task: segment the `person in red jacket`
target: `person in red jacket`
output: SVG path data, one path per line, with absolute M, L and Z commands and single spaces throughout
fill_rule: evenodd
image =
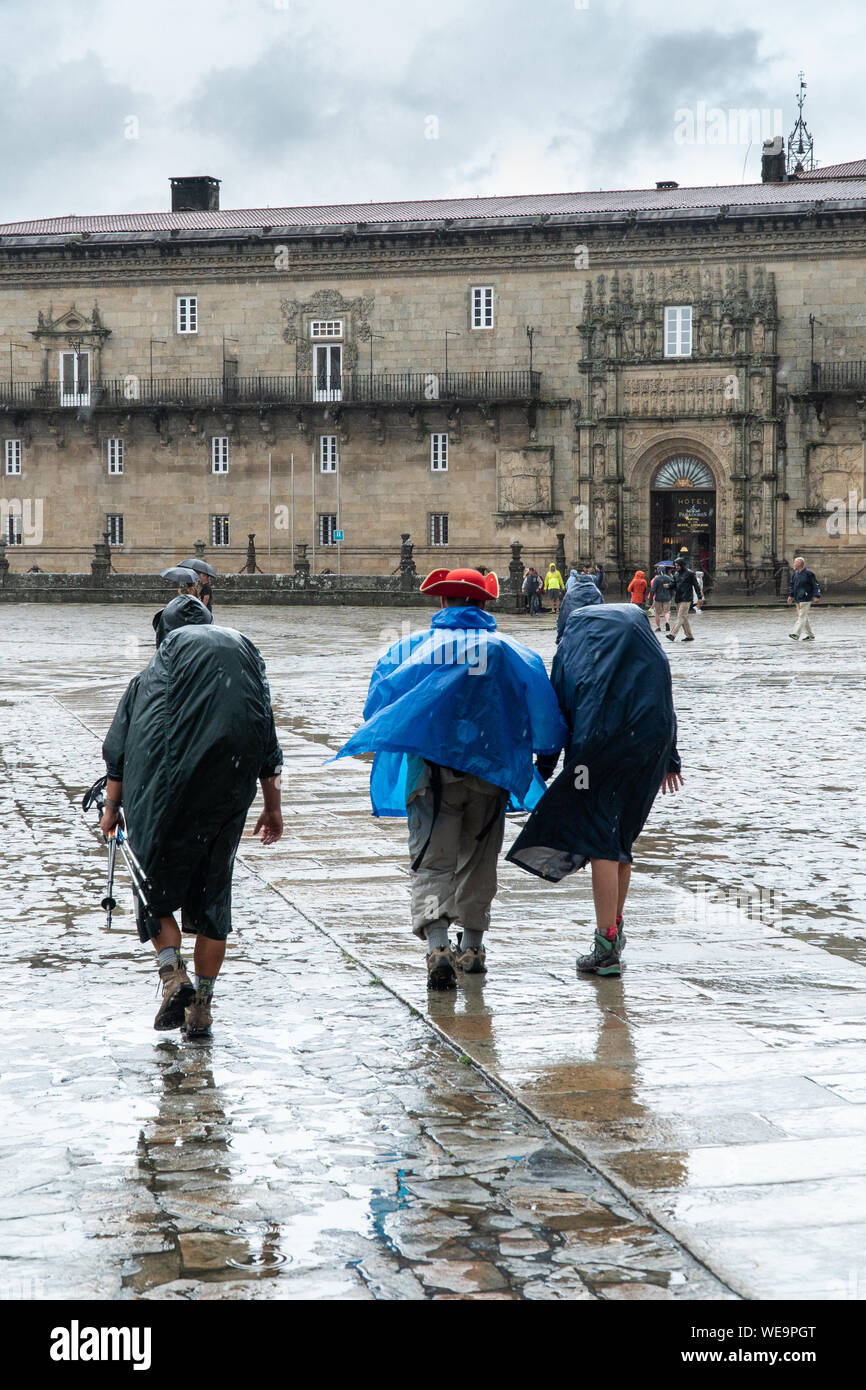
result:
M 648 585 L 644 571 L 637 570 L 626 591 L 631 595 L 631 603 L 643 606 Z

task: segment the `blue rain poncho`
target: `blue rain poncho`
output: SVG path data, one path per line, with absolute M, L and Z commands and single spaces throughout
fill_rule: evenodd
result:
M 408 754 L 482 778 L 510 792 L 512 809 L 532 809 L 546 788 L 533 766 L 533 753 L 554 754 L 564 746 L 568 732 L 541 657 L 526 646 L 497 632 L 495 618 L 476 606 L 445 608 L 434 614 L 429 631 L 416 633 L 391 646 L 378 663 L 372 676 L 362 726 L 339 751 L 337 758 L 371 751 L 375 753 L 370 785 L 374 816 L 406 816 Z

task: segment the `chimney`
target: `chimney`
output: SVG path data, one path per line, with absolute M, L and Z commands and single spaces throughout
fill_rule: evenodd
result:
M 219 194 L 220 180 L 207 176 L 171 178 L 171 212 L 219 210 Z
M 770 139 L 764 140 L 763 145 L 761 167 L 761 177 L 763 183 L 781 183 L 786 181 L 784 141 L 780 134 Z
M 677 189 L 679 186 L 678 182 L 670 180 L 664 180 L 662 181 L 657 181 L 656 186 L 657 190 L 668 190 Z

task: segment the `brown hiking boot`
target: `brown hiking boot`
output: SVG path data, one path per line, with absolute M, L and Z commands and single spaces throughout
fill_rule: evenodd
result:
M 484 946 L 480 947 L 471 947 L 464 950 L 459 950 L 456 956 L 456 968 L 466 974 L 481 974 L 486 973 L 486 952 Z
M 448 990 L 456 988 L 455 955 L 453 950 L 450 946 L 446 948 L 433 948 L 426 957 L 428 977 L 428 990 Z
M 192 1003 L 186 1007 L 182 1031 L 188 1039 L 211 1037 L 212 1014 L 210 1006 L 210 1000 L 197 995 Z
M 158 972 L 163 985 L 163 997 L 153 1025 L 156 1030 L 169 1030 L 179 1027 L 184 1020 L 185 1007 L 192 1002 L 195 996 L 195 991 L 182 960 L 178 960 L 174 966 L 163 966 Z

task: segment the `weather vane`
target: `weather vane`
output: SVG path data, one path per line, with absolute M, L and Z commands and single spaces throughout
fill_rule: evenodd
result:
M 788 139 L 786 168 L 789 175 L 803 172 L 814 169 L 813 138 L 804 119 L 803 110 L 807 85 L 802 70 L 799 74 L 799 92 L 796 98 L 798 110 L 798 118 Z

